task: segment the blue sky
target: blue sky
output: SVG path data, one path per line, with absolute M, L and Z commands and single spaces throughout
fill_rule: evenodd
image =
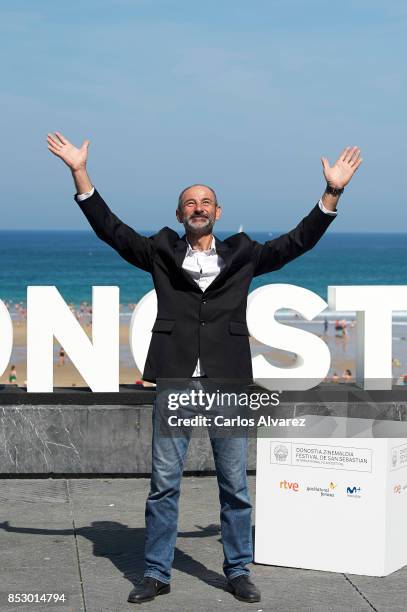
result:
M 174 212 L 179 191 L 186 185 L 201 181 L 214 187 L 225 210 L 216 229 L 236 231 L 241 223 L 245 229 L 290 229 L 317 202 L 324 188 L 320 155 L 326 155 L 332 163 L 344 146 L 358 144 L 365 160 L 339 203 L 341 211 L 330 231 L 406 231 L 406 179 L 407 170 L 406 111 L 407 3 L 400 1 L 385 3 L 373 0 L 333 3 L 318 1 L 246 1 L 94 0 L 68 2 L 15 0 L 0 5 L 0 46 L 2 63 L 0 128 L 1 132 L 2 228 L 88 228 L 86 220 L 72 199 L 73 188 L 68 169 L 46 150 L 46 132 L 59 130 L 77 144 L 86 137 L 91 140 L 89 170 L 92 180 L 116 214 L 132 226 L 144 230 L 168 225 L 182 232 Z

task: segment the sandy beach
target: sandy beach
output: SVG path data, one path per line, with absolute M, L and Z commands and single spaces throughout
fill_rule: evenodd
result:
M 347 368 L 354 374 L 355 364 L 355 327 L 350 328 L 346 339 L 335 337 L 335 332 L 332 324 L 327 336 L 323 336 L 322 324 L 301 322 L 291 323 L 320 335 L 327 343 L 331 351 L 332 361 L 329 377 L 335 371 L 340 377 Z M 8 383 L 10 368 L 13 363 L 16 367 L 18 386 L 25 386 L 26 382 L 26 320 L 13 320 L 14 337 L 12 357 L 6 370 L 0 378 L 0 384 Z M 132 357 L 128 341 L 129 330 L 128 323 L 120 325 L 120 384 L 132 384 L 141 379 L 141 373 L 137 368 Z M 59 365 L 59 344 L 54 338 L 54 387 L 88 386 L 66 354 L 64 365 Z M 266 347 L 251 338 L 252 355 L 262 354 L 275 365 L 283 367 L 294 363 L 296 357 L 290 353 Z M 82 327 L 90 338 L 91 332 L 91 325 L 82 323 Z M 147 381 L 145 385 L 151 385 Z

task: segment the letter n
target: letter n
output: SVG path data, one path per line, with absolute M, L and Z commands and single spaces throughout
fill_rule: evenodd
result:
M 27 392 L 53 392 L 53 336 L 61 344 L 78 371 L 93 391 L 104 392 L 119 392 L 119 287 L 109 286 L 92 287 L 92 341 L 86 334 L 55 286 L 28 286 L 27 291 Z

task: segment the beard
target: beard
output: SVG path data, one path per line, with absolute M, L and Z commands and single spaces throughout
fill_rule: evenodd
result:
M 192 215 L 189 217 L 184 217 L 183 222 L 186 231 L 193 234 L 197 236 L 201 236 L 206 235 L 211 233 L 215 222 L 215 218 L 209 215 L 203 214 L 201 215 Z M 200 217 L 200 222 L 193 220 Z

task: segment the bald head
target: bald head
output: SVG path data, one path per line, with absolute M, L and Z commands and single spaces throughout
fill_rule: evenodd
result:
M 218 205 L 217 198 L 216 194 L 213 188 L 203 184 L 193 184 L 183 189 L 179 196 L 178 201 L 178 209 L 182 211 L 182 205 L 184 200 L 187 200 L 188 196 L 195 192 L 198 188 L 202 193 L 202 189 L 206 190 L 212 194 L 210 197 L 214 201 L 216 205 Z M 191 194 L 189 192 L 191 189 Z

